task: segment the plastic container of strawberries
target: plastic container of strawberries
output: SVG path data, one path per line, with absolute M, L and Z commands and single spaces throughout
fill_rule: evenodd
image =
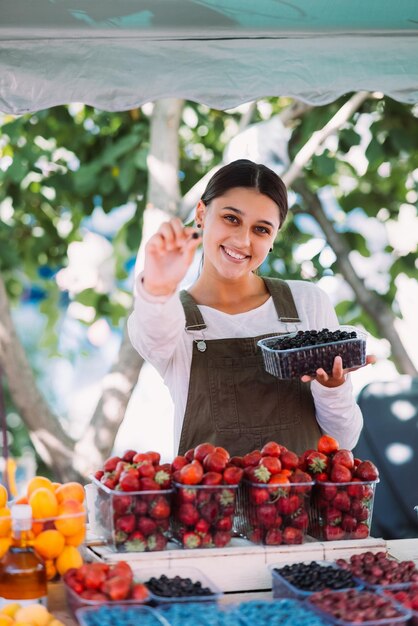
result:
M 172 510 L 173 489 L 163 489 L 159 490 L 126 492 L 117 490 L 112 490 L 105 486 L 92 476 L 92 482 L 96 488 L 94 505 L 95 531 L 102 536 L 108 547 L 116 552 L 143 552 L 164 550 L 170 536 L 170 518 Z
M 281 484 L 254 483 L 244 479 L 239 486 L 237 508 L 234 524 L 235 532 L 254 543 L 267 545 L 294 544 L 301 544 L 306 540 L 309 518 L 310 500 L 311 492 L 314 482 Z
M 279 345 L 284 339 L 296 336 L 297 332 L 284 334 L 259 340 L 257 344 L 261 349 L 266 371 L 276 377 L 282 379 L 299 378 L 304 375 L 314 376 L 318 368 L 322 368 L 329 373 L 331 373 L 335 357 L 341 355 L 344 368 L 358 367 L 364 365 L 366 361 L 366 341 L 367 333 L 352 326 L 342 325 L 339 330 L 349 333 L 356 332 L 356 337 L 332 342 L 281 350 Z
M 146 585 L 150 594 L 150 600 L 157 604 L 184 602 L 212 602 L 216 601 L 222 597 L 223 593 L 221 589 L 200 570 L 197 568 L 185 566 L 178 566 L 173 562 L 165 566 L 162 564 L 157 566 L 139 568 L 135 570 L 135 580 Z M 203 595 L 196 594 L 187 596 L 169 595 L 163 595 L 159 594 L 147 585 L 148 581 L 152 578 L 158 578 L 164 575 L 171 579 L 177 576 L 183 579 L 189 579 L 194 583 L 200 583 L 202 588 L 207 588 L 211 594 Z
M 186 485 L 174 482 L 172 525 L 172 535 L 175 541 L 185 548 L 222 548 L 228 545 L 232 537 L 233 527 L 237 496 L 238 485 Z
M 274 599 L 283 598 L 290 598 L 302 601 L 311 596 L 314 592 L 301 589 L 291 583 L 278 571 L 283 565 L 272 564 L 268 566 L 272 576 L 272 593 Z M 323 561 L 319 560 L 315 563 L 324 567 L 331 567 L 334 569 L 340 569 L 333 561 Z M 353 588 L 362 588 L 363 586 L 353 578 L 353 587 L 347 587 L 344 589 Z
M 379 479 L 372 481 L 357 481 L 340 483 L 330 482 L 316 482 L 313 488 L 309 516 L 309 535 L 321 541 L 333 541 L 347 539 L 364 539 L 369 536 L 372 518 L 375 492 Z
M 128 607 L 131 606 L 138 606 L 144 604 L 150 600 L 146 598 L 142 601 L 135 599 L 128 599 L 121 601 L 114 601 L 110 600 L 106 601 L 100 600 L 92 600 L 82 597 L 73 590 L 64 579 L 64 585 L 67 605 L 74 616 L 77 616 L 77 612 L 81 609 L 89 607 L 92 609 L 97 609 L 103 606 L 112 606 L 119 605 Z
M 120 604 L 119 602 L 111 605 L 107 604 L 99 607 L 88 606 L 77 610 L 75 616 L 81 626 L 105 626 L 106 624 L 130 626 L 137 626 L 139 623 L 142 626 L 169 626 L 166 621 L 155 609 L 145 606 Z

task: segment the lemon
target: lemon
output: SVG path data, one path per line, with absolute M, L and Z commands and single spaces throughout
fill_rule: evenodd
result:
M 9 603 L 5 605 L 1 608 L 0 615 L 6 615 L 13 618 L 17 611 L 21 608 L 21 604 L 14 602 L 16 603 Z
M 14 617 L 16 622 L 29 622 L 33 624 L 33 626 L 47 626 L 50 621 L 52 616 L 45 607 L 39 604 L 32 604 L 23 607 L 19 609 L 16 613 Z

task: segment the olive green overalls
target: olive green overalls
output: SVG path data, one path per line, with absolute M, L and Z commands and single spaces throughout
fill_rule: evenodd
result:
M 317 440 L 322 434 L 315 417 L 315 409 L 309 384 L 296 380 L 280 380 L 265 371 L 261 351 L 257 344 L 257 340 L 279 334 L 271 333 L 255 337 L 206 340 L 203 332 L 206 326 L 201 313 L 193 297 L 185 290 L 179 294 L 186 316 L 186 331 L 203 331 L 194 341 L 187 404 L 182 429 L 178 453 L 183 454 L 200 443 L 207 442 L 224 447 L 233 455 L 242 455 L 255 449 L 260 449 L 267 441 L 276 441 L 299 454 L 309 448 L 316 448 Z M 273 300 L 280 322 L 295 324 L 300 322 L 291 291 L 287 283 L 279 279 L 263 278 Z

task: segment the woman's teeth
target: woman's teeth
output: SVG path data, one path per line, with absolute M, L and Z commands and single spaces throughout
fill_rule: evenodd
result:
M 244 260 L 246 257 L 246 255 L 242 255 L 231 250 L 223 246 L 223 248 L 226 253 L 227 254 L 233 258 L 239 260 Z

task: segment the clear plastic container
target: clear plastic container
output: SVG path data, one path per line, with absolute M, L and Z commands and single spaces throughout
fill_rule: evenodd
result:
M 399 616 L 384 618 L 377 618 L 370 620 L 361 621 L 357 619 L 356 621 L 347 621 L 336 617 L 330 613 L 325 611 L 313 603 L 311 602 L 311 598 L 307 598 L 305 602 L 310 608 L 322 618 L 327 621 L 338 626 L 357 626 L 361 623 L 361 626 L 402 626 L 407 624 L 411 616 L 411 612 L 404 607 L 402 607 L 393 602 L 389 598 L 389 601 L 396 610 Z M 355 590 L 364 595 L 370 594 L 374 600 L 375 595 L 363 590 Z M 341 591 L 334 591 L 333 593 L 338 594 L 347 592 Z
M 158 606 L 157 610 L 170 626 L 195 626 L 199 625 L 222 626 L 251 626 L 250 622 L 245 619 L 238 611 L 234 604 L 220 605 L 213 603 L 202 603 L 189 602 L 180 604 L 162 604 Z M 263 626 L 265 622 L 259 621 L 257 626 Z
M 341 326 L 340 331 L 356 332 L 357 337 L 338 341 L 297 348 L 282 350 L 273 347 L 283 339 L 296 336 L 297 332 L 275 336 L 260 340 L 257 345 L 261 348 L 266 371 L 281 379 L 299 378 L 304 375 L 315 375 L 317 369 L 322 368 L 329 373 L 331 373 L 335 356 L 341 356 L 344 368 L 356 367 L 364 365 L 366 361 L 366 333 L 352 326 Z
M 234 527 L 237 533 L 254 543 L 267 545 L 300 544 L 305 541 L 308 527 L 311 490 L 314 484 L 313 482 L 302 483 L 276 484 L 253 483 L 244 479 L 240 485 Z
M 236 608 L 238 615 L 245 618 L 248 624 L 259 626 L 289 626 L 290 624 L 316 626 L 326 626 L 327 622 L 321 618 L 309 608 L 306 602 L 291 598 L 284 598 L 275 600 L 253 600 L 241 603 Z
M 407 584 L 402 590 L 396 589 L 390 590 L 386 588 L 382 588 L 378 590 L 379 594 L 385 597 L 390 597 L 393 602 L 397 605 L 404 609 L 411 610 L 412 614 L 411 620 L 409 626 L 418 626 L 418 610 L 411 609 L 405 605 L 394 595 L 399 591 L 406 592 L 410 597 L 413 590 L 413 595 L 418 597 L 418 583 Z
M 66 595 L 67 605 L 75 617 L 77 610 L 88 607 L 96 609 L 104 605 L 109 606 L 121 605 L 122 606 L 139 606 L 149 601 L 149 598 L 143 600 L 143 601 L 136 599 L 128 599 L 121 601 L 113 601 L 109 599 L 108 601 L 98 600 L 92 600 L 84 598 L 77 594 L 64 580 L 64 586 Z M 141 582 L 135 579 L 135 582 Z
M 185 548 L 222 548 L 228 545 L 231 539 L 232 535 L 238 485 L 186 485 L 174 483 L 172 527 L 173 538 Z
M 115 626 L 121 625 L 128 626 L 163 626 L 168 626 L 166 620 L 156 611 L 150 607 L 142 606 L 129 606 L 119 603 L 113 603 L 111 606 L 107 605 L 99 607 L 89 607 L 78 609 L 76 613 L 76 617 L 81 626 L 101 626 L 106 623 L 111 623 Z
M 125 492 L 109 489 L 92 477 L 92 482 L 97 488 L 95 496 L 95 531 L 103 537 L 106 543 L 114 552 L 133 552 L 156 551 L 165 549 L 170 533 L 170 518 L 172 507 L 172 501 L 173 489 L 146 491 Z
M 272 588 L 273 598 L 293 598 L 302 601 L 311 596 L 313 592 L 301 589 L 291 583 L 275 569 L 282 569 L 283 564 L 273 564 L 268 566 L 272 576 Z M 326 567 L 331 567 L 338 570 L 340 569 L 334 562 L 324 561 L 314 561 L 319 565 Z M 345 588 L 345 589 L 352 588 L 356 588 L 360 589 L 364 585 L 360 585 L 353 577 L 354 586 Z M 313 561 L 304 561 L 308 564 Z
M 223 594 L 222 590 L 213 583 L 203 572 L 196 568 L 183 566 L 178 566 L 173 562 L 166 566 L 162 565 L 151 567 L 146 567 L 135 570 L 135 581 L 145 583 L 152 577 L 158 578 L 162 575 L 166 575 L 169 579 L 179 575 L 182 579 L 189 578 L 193 582 L 200 582 L 202 586 L 210 589 L 212 595 L 193 595 L 180 597 L 174 596 L 162 596 L 149 589 L 151 600 L 156 603 L 191 602 L 217 601 Z
M 316 482 L 313 488 L 310 512 L 309 535 L 321 541 L 331 541 L 347 539 L 363 539 L 369 537 L 372 518 L 374 499 L 376 486 L 379 480 L 367 482 L 363 481 L 342 483 L 324 482 Z

